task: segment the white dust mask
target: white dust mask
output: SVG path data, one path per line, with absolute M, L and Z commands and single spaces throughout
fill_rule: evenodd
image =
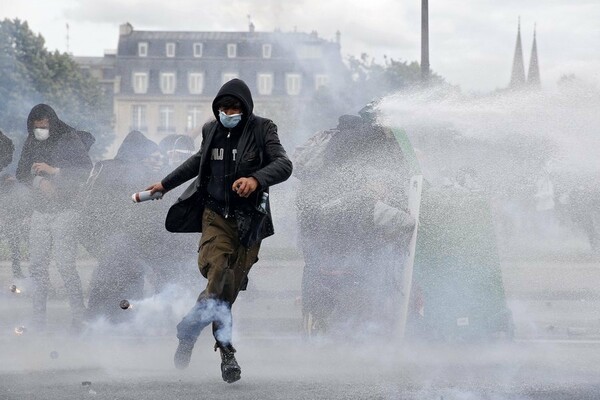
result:
M 33 131 L 35 138 L 40 141 L 43 141 L 49 138 L 49 129 L 43 128 L 35 128 Z

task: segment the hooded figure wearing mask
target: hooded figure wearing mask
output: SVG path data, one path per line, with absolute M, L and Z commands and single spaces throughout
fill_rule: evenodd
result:
M 173 232 L 202 232 L 199 249 L 198 265 L 201 273 L 208 280 L 206 288 L 199 296 L 195 305 L 177 326 L 178 347 L 174 359 L 176 368 L 186 368 L 189 364 L 194 345 L 203 328 L 212 323 L 216 342 L 215 349 L 220 349 L 222 379 L 229 383 L 240 380 L 241 370 L 234 356 L 235 351 L 231 341 L 231 307 L 239 292 L 245 287 L 249 270 L 256 261 L 261 241 L 274 233 L 267 198 L 269 187 L 288 179 L 292 171 L 292 164 L 278 138 L 277 127 L 272 121 L 253 114 L 253 102 L 250 90 L 242 80 L 234 79 L 223 85 L 213 102 L 212 108 L 216 119 L 204 125 L 202 132 L 202 143 L 200 151 L 188 159 L 160 182 L 148 187 L 153 192 L 166 192 L 196 177 L 195 181 L 169 210 L 166 222 L 167 229 Z
M 143 183 L 158 176 L 162 163 L 158 145 L 147 138 L 140 131 L 132 131 L 127 135 L 113 160 L 99 161 L 95 166 L 87 185 L 81 224 L 84 228 L 81 234 L 84 245 L 99 262 L 92 276 L 88 305 L 89 317 L 103 316 L 117 323 L 132 313 L 123 313 L 119 306 L 119 302 L 124 299 L 139 299 L 143 298 L 144 280 L 144 263 L 149 259 L 148 252 L 155 248 L 164 249 L 159 240 L 155 239 L 153 232 L 160 228 L 159 224 L 152 224 L 152 215 L 162 211 L 162 202 L 153 202 L 142 207 L 134 205 L 130 197 Z
M 80 329 L 85 310 L 81 282 L 75 263 L 77 248 L 76 227 L 77 215 L 76 208 L 77 196 L 82 183 L 86 180 L 92 166 L 88 150 L 76 130 L 60 120 L 52 108 L 44 104 L 39 104 L 32 109 L 28 117 L 27 124 L 28 135 L 21 153 L 16 174 L 18 180 L 32 187 L 32 205 L 33 211 L 30 227 L 30 272 L 34 283 L 33 302 L 33 320 L 35 329 L 44 330 L 46 322 L 46 306 L 50 282 L 49 275 L 50 255 L 53 247 L 57 267 L 65 286 L 73 316 L 72 327 L 75 331 Z

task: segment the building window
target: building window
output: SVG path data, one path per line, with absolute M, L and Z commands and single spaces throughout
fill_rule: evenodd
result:
M 326 87 L 329 86 L 329 76 L 324 74 L 318 74 L 316 75 L 315 76 L 315 89 L 318 90 L 322 87 Z
M 160 82 L 161 90 L 163 94 L 173 94 L 175 91 L 175 83 L 176 85 L 175 73 L 161 73 L 160 76 Z
M 189 93 L 192 94 L 201 94 L 203 90 L 204 82 L 204 74 L 202 73 L 189 73 L 188 78 L 188 85 Z
M 169 57 L 175 57 L 175 47 L 176 47 L 175 43 L 166 43 L 166 56 Z
M 222 74 L 222 84 L 223 84 L 233 79 L 238 78 L 238 74 L 234 72 L 228 72 Z
M 144 72 L 137 72 L 133 73 L 133 87 L 134 93 L 140 94 L 144 94 L 147 92 L 148 86 L 148 74 Z
M 272 50 L 272 45 L 270 44 L 263 44 L 262 47 L 262 54 L 263 58 L 271 58 Z
M 297 51 L 298 58 L 303 59 L 317 59 L 323 57 L 322 49 L 321 45 L 307 44 L 299 47 Z
M 286 90 L 289 96 L 290 95 L 297 95 L 300 93 L 301 89 L 301 76 L 300 74 L 290 73 L 291 74 L 286 74 Z
M 203 43 L 194 43 L 193 46 L 193 56 L 196 57 L 202 57 L 203 49 Z
M 159 131 L 168 132 L 175 131 L 174 122 L 174 107 L 169 105 L 164 105 L 159 107 Z
M 131 130 L 137 130 L 146 131 L 146 105 L 132 105 L 132 109 Z
M 270 95 L 272 94 L 273 84 L 273 74 L 263 73 L 257 75 L 257 81 L 258 93 L 261 95 Z
M 235 58 L 237 55 L 237 44 L 227 44 L 227 57 L 230 58 Z
M 138 45 L 138 56 L 141 57 L 146 57 L 148 52 L 148 43 L 146 42 L 139 42 Z
M 198 127 L 201 119 L 201 110 L 199 106 L 189 106 L 187 112 L 187 122 L 186 127 L 188 131 L 192 130 Z

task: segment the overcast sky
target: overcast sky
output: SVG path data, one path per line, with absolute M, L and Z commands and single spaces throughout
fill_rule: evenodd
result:
M 365 52 L 383 63 L 383 55 L 400 60 L 418 60 L 420 56 L 420 0 L 370 0 L 366 1 L 344 0 L 237 0 L 221 1 L 209 0 L 2 0 L 0 18 L 18 18 L 28 21 L 31 28 L 45 37 L 48 48 L 66 51 L 66 23 L 70 24 L 70 51 L 76 56 L 102 56 L 104 49 L 115 49 L 118 41 L 118 26 L 128 21 L 138 30 L 246 31 L 248 27 L 248 14 L 259 31 L 271 31 L 278 28 L 284 31 L 317 31 L 324 39 L 334 39 L 337 29 L 342 33 L 342 56 L 357 55 Z M 432 69 L 454 84 L 460 85 L 464 90 L 486 91 L 506 86 L 509 80 L 519 15 L 522 22 L 522 36 L 527 69 L 533 37 L 533 24 L 537 22 L 538 50 L 542 84 L 551 89 L 561 75 L 573 73 L 584 79 L 600 82 L 600 0 L 429 0 L 431 49 L 430 58 Z

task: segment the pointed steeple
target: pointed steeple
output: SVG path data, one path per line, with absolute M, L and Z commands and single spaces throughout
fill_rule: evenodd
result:
M 509 87 L 512 88 L 517 88 L 521 87 L 526 83 L 522 46 L 520 30 L 520 17 L 519 17 L 517 38 L 515 50 L 514 54 L 513 65 L 510 84 Z
M 534 24 L 534 35 L 532 48 L 530 61 L 527 79 L 527 84 L 532 87 L 539 87 L 541 86 L 538 60 L 536 38 L 536 28 Z

